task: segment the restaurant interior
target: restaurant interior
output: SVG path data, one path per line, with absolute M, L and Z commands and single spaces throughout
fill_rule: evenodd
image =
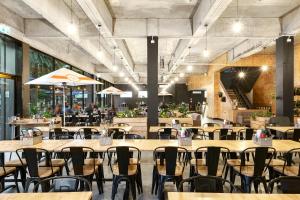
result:
M 72 199 L 76 200 L 109 199 L 181 200 L 186 199 L 210 200 L 215 199 L 229 200 L 246 198 L 257 200 L 300 199 L 300 0 L 69 0 L 0 0 L 0 200 L 37 199 L 47 200 Z

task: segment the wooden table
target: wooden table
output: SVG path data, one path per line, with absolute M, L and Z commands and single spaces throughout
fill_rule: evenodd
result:
M 105 127 L 103 126 L 67 126 L 63 127 L 60 127 L 67 130 L 70 132 L 78 132 L 79 129 L 86 128 L 90 128 L 98 130 L 99 132 L 103 130 L 104 130 Z M 127 132 L 131 132 L 130 131 L 132 128 L 132 126 L 110 126 L 105 128 L 118 128 L 123 129 Z M 50 129 L 48 125 L 48 127 L 45 127 L 39 126 L 34 128 L 41 130 L 44 133 L 42 134 L 49 133 Z
M 70 142 L 70 140 L 44 140 L 40 143 L 32 146 L 25 146 L 23 145 L 21 140 L 1 140 L 0 143 L 0 151 L 1 153 L 8 152 L 15 152 L 16 150 L 21 148 L 32 147 L 45 149 L 50 152 L 52 152 L 56 150 L 60 146 L 64 145 Z
M 270 126 L 266 128 L 274 130 L 281 132 L 286 132 L 286 131 L 291 129 L 295 129 L 295 127 L 293 126 Z
M 255 194 L 235 193 L 202 193 L 182 192 L 183 193 L 175 192 L 168 192 L 168 199 L 175 200 L 183 200 L 187 199 L 202 200 L 236 200 L 240 199 L 255 200 L 300 200 L 300 194 Z
M 142 151 L 152 151 L 156 148 L 162 146 L 179 146 L 177 140 L 156 140 L 150 139 L 134 140 L 130 139 L 124 140 L 125 139 L 117 140 L 113 140 L 112 145 L 106 146 L 101 146 L 99 140 L 91 139 L 92 140 L 68 140 L 71 141 L 59 147 L 54 151 L 61 151 L 61 149 L 65 147 L 76 146 L 84 146 L 92 148 L 98 152 L 104 152 L 108 148 L 112 146 L 132 146 L 136 147 Z M 240 152 L 249 147 L 255 147 L 259 146 L 255 144 L 250 140 L 237 141 L 235 140 L 192 140 L 192 146 L 184 146 L 187 150 L 191 152 L 195 151 L 198 147 L 215 146 L 220 146 L 228 148 L 231 152 Z M 286 152 L 294 148 L 300 148 L 300 143 L 290 140 L 273 140 L 273 147 L 279 152 Z M 0 145 L 1 147 L 1 140 Z
M 4 193 L 0 194 L 0 199 L 3 200 L 48 200 L 63 200 L 67 199 L 86 200 L 91 200 L 92 198 L 92 192 L 56 192 L 58 193 L 52 192 L 48 193 Z

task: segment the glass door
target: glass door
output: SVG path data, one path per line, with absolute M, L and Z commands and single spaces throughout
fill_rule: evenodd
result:
M 6 78 L 1 78 L 1 75 L 0 77 L 0 140 L 11 139 L 12 139 L 12 132 L 13 128 L 8 125 L 9 120 L 13 115 L 14 117 L 15 109 L 15 83 L 14 79 Z

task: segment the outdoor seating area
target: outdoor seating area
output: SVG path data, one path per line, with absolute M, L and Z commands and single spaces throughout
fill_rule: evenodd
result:
M 215 200 L 251 199 L 256 200 L 300 200 L 300 0 L 66 0 L 0 0 L 0 200 L 59 200 L 63 199 L 80 200 L 182 200 L 186 199 Z

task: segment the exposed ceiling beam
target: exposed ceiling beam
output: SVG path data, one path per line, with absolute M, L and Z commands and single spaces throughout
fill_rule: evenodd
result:
M 24 4 L 25 3 L 50 23 L 58 30 L 70 39 L 75 45 L 89 54 L 105 65 L 106 67 L 111 68 L 112 66 L 112 60 L 111 56 L 107 51 L 103 51 L 101 59 L 97 55 L 98 47 L 90 41 L 80 37 L 79 30 L 72 33 L 68 30 L 71 22 L 70 14 L 71 10 L 63 1 L 59 0 L 45 0 L 41 1 L 31 0 L 23 0 Z M 79 28 L 79 20 L 75 14 L 72 19 L 74 24 Z
M 284 35 L 296 34 L 297 33 L 300 31 L 300 19 L 299 21 L 300 15 L 300 6 L 298 6 L 298 7 L 281 18 L 282 27 L 281 34 Z
M 99 24 L 101 24 L 101 30 L 105 38 L 107 36 L 110 37 L 113 35 L 113 20 L 111 15 L 104 1 L 90 0 L 77 0 L 78 3 L 89 18 L 93 23 L 96 27 Z M 134 67 L 134 63 L 132 59 L 124 41 L 120 40 L 118 41 L 112 38 L 110 40 L 110 41 L 114 47 L 118 48 L 119 49 L 118 53 L 121 54 L 122 60 L 124 63 L 125 61 L 124 66 L 126 69 L 136 82 L 138 82 L 139 78 L 137 74 L 133 71 Z
M 203 36 L 205 33 L 206 29 L 205 25 L 208 24 L 208 28 L 210 28 L 214 23 L 221 15 L 231 2 L 233 0 L 213 0 L 209 1 L 200 1 L 200 3 L 194 15 L 192 20 L 193 32 L 193 38 L 189 40 L 181 40 L 180 39 L 179 44 L 175 50 L 174 49 L 173 56 L 174 56 L 171 63 L 170 62 L 171 70 L 169 71 L 174 72 L 177 68 L 178 66 L 181 61 L 181 58 L 186 56 L 187 55 L 189 50 L 189 46 L 192 46 L 196 44 L 199 40 L 200 39 L 196 37 Z

